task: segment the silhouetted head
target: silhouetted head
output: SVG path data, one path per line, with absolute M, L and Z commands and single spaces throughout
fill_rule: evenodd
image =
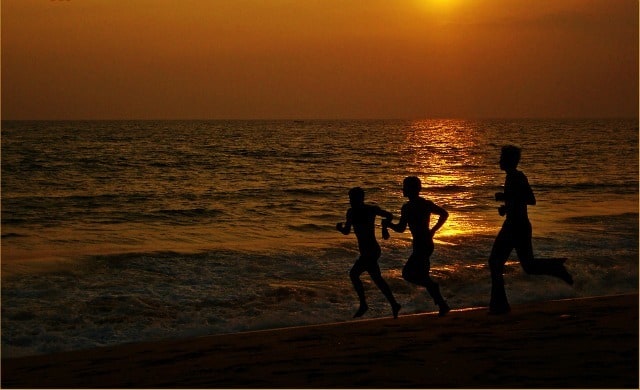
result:
M 415 176 L 409 176 L 404 179 L 403 184 L 403 194 L 405 197 L 412 198 L 417 197 L 422 188 L 421 186 L 421 182 L 419 178 Z
M 355 207 L 364 203 L 365 195 L 364 191 L 362 188 L 358 187 L 353 187 L 349 192 L 350 203 L 352 207 Z
M 500 168 L 505 171 L 510 170 L 516 169 L 517 166 L 520 160 L 521 154 L 521 149 L 512 145 L 502 146 L 500 161 Z

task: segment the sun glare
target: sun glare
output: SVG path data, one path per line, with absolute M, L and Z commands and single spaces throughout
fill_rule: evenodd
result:
M 458 4 L 458 0 L 417 0 L 416 2 L 418 6 L 426 11 L 433 12 L 447 12 L 451 10 Z

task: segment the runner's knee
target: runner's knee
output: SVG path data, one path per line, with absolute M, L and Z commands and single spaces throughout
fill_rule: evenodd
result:
M 409 270 L 405 267 L 403 270 L 402 276 L 405 281 L 416 284 L 416 283 L 420 282 L 420 276 L 416 274 L 415 270 Z
M 504 265 L 505 261 L 504 261 L 500 258 L 499 257 L 492 254 L 488 261 L 489 268 L 492 274 L 493 273 L 503 273 L 504 269 Z

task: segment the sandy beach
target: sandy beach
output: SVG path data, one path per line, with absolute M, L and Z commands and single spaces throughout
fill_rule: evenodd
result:
M 402 315 L 396 320 L 392 318 L 351 321 L 340 323 L 202 337 L 184 340 L 166 340 L 47 355 L 2 360 L 2 388 L 74 388 L 78 387 L 137 388 L 159 387 L 192 388 L 339 388 L 362 387 L 372 388 L 431 387 L 501 388 L 638 388 L 638 294 L 541 302 L 514 306 L 511 314 L 491 317 L 484 308 L 455 310 L 442 319 L 434 313 Z

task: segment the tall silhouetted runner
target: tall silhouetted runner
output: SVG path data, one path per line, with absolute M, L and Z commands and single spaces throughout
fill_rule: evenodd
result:
M 449 312 L 450 308 L 440 293 L 439 286 L 429 277 L 430 263 L 430 257 L 434 250 L 433 235 L 444 224 L 448 217 L 448 212 L 431 201 L 419 196 L 421 189 L 421 183 L 419 177 L 411 176 L 405 178 L 403 184 L 403 195 L 409 199 L 402 207 L 400 221 L 395 225 L 388 219 L 383 221 L 383 225 L 388 227 L 397 232 L 404 232 L 408 224 L 413 237 L 413 251 L 403 269 L 403 278 L 408 282 L 425 287 L 434 300 L 435 304 L 439 306 L 439 315 L 442 316 Z M 430 215 L 435 214 L 440 217 L 433 227 L 429 229 Z
M 397 318 L 401 305 L 397 303 L 388 285 L 382 277 L 378 262 L 381 252 L 380 247 L 375 237 L 375 217 L 380 216 L 389 219 L 393 218 L 392 214 L 374 205 L 364 204 L 365 193 L 359 186 L 349 190 L 350 206 L 346 214 L 346 223 L 337 223 L 336 229 L 345 235 L 349 234 L 352 226 L 358 242 L 360 256 L 351 269 L 349 275 L 360 301 L 360 306 L 353 318 L 362 316 L 368 309 L 363 285 L 360 279 L 361 274 L 366 271 L 387 299 L 391 305 L 394 318 Z M 388 238 L 387 228 L 383 228 L 383 238 Z
M 521 152 L 519 148 L 509 145 L 502 148 L 500 160 L 500 168 L 506 172 L 506 176 L 503 193 L 496 193 L 495 197 L 496 201 L 504 201 L 504 205 L 499 207 L 499 214 L 506 217 L 501 229 L 494 242 L 489 261 L 492 282 L 490 308 L 490 314 L 504 314 L 510 311 L 504 286 L 504 266 L 511 252 L 515 248 L 519 260 L 525 272 L 529 274 L 544 275 L 550 275 L 560 278 L 569 284 L 573 284 L 573 279 L 564 266 L 565 259 L 534 259 L 532 244 L 532 227 L 528 218 L 527 205 L 536 205 L 536 200 L 527 178 L 524 173 L 516 169 L 520 160 Z

